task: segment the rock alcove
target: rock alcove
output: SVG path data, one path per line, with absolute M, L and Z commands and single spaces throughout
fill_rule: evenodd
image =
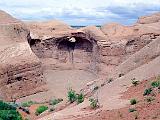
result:
M 93 71 L 91 72 L 97 73 L 98 69 L 96 65 L 98 62 L 97 57 L 98 59 L 98 47 L 95 41 L 93 40 L 91 40 L 83 36 L 74 35 L 72 36 L 66 36 L 58 38 L 54 38 L 43 40 L 35 39 L 31 39 L 29 42 L 32 50 L 40 59 L 44 64 L 44 68 L 47 68 L 47 64 L 51 69 L 61 70 L 63 69 L 64 70 L 71 69 L 82 70 Z

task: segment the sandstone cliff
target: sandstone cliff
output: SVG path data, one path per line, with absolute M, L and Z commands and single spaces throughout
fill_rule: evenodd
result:
M 12 17 L 6 13 L 2 11 L 0 11 L 0 43 L 1 41 L 0 48 L 0 97 L 7 100 L 14 100 L 18 98 L 32 94 L 42 90 L 40 87 L 44 84 L 42 72 L 41 67 L 41 63 L 35 54 L 31 50 L 27 40 L 29 36 L 29 32 L 26 28 L 24 24 L 18 20 Z

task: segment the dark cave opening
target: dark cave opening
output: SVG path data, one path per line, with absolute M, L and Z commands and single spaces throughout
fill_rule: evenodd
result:
M 60 42 L 59 41 L 58 48 L 59 53 L 58 56 L 59 60 L 66 63 L 66 62 L 77 63 L 90 63 L 92 59 L 92 53 L 93 45 L 89 40 L 83 39 L 79 37 L 75 37 L 75 41 L 73 42 L 74 41 L 70 41 L 66 39 L 65 39 Z

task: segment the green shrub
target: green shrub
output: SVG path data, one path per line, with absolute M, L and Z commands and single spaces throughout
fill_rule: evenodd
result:
M 160 81 L 153 81 L 151 84 L 152 87 L 155 88 L 160 86 Z
M 84 100 L 84 96 L 81 92 L 81 94 L 78 94 L 77 97 L 77 102 L 78 104 L 83 102 Z
M 37 103 L 33 101 L 30 101 L 22 103 L 22 107 L 29 107 L 34 104 L 35 104 Z
M 15 110 L 0 110 L 0 120 L 22 120 L 22 118 L 20 114 L 18 114 L 20 113 Z
M 148 88 L 147 90 L 146 88 L 143 94 L 143 96 L 145 96 L 151 94 L 152 90 L 152 88 Z
M 63 101 L 63 99 L 52 99 L 54 100 L 50 100 L 49 103 L 51 105 L 55 105 Z
M 152 97 L 147 97 L 145 100 L 148 102 L 151 102 L 156 99 Z
M 48 110 L 48 107 L 43 105 L 41 106 L 40 106 L 36 109 L 36 113 L 34 114 L 39 115 L 45 111 Z
M 22 120 L 22 118 L 18 111 L 16 111 L 16 107 L 13 106 L 5 102 L 1 101 L 0 102 L 0 120 Z
M 134 108 L 129 108 L 129 112 L 133 112 L 138 111 Z
M 135 99 L 131 99 L 130 102 L 131 105 L 137 104 L 137 100 Z
M 99 107 L 98 99 L 91 98 L 89 99 L 91 108 L 94 109 Z
M 68 91 L 68 99 L 70 102 L 71 103 L 72 103 L 77 100 L 77 96 L 75 91 L 71 89 Z
M 139 83 L 139 81 L 134 78 L 132 79 L 130 80 L 132 80 L 132 84 L 135 86 L 137 86 Z
M 16 107 L 13 106 L 8 104 L 7 103 L 2 101 L 1 99 L 0 102 L 0 110 L 16 110 Z

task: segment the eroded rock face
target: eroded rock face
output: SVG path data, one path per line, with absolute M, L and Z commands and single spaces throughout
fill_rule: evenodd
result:
M 24 24 L 18 20 L 17 20 L 6 13 L 2 11 L 0 11 L 0 16 L 2 16 L 2 18 L 0 18 L 0 43 L 1 41 L 0 48 L 0 97 L 4 99 L 9 101 L 38 92 L 44 90 L 40 87 L 44 84 L 41 66 L 41 63 L 38 58 L 32 51 L 29 45 L 27 40 L 29 36 L 29 32 L 26 28 Z
M 0 16 L 2 16 L 0 19 L 0 62 L 0 90 L 1 88 L 0 96 L 5 99 L 10 100 L 35 93 L 43 90 L 43 86 L 44 82 L 43 80 L 42 69 L 67 70 L 73 69 L 84 70 L 88 70 L 93 72 L 101 76 L 103 75 L 106 77 L 110 76 L 113 73 L 116 77 L 120 74 L 126 74 L 137 67 L 151 60 L 155 56 L 152 56 L 150 52 L 147 55 L 150 57 L 141 56 L 143 57 L 137 57 L 142 53 L 145 53 L 145 49 L 150 50 L 144 47 L 147 45 L 151 46 L 151 50 L 154 50 L 154 45 L 159 42 L 153 42 L 160 38 L 160 20 L 159 13 L 144 17 L 139 18 L 139 20 L 134 25 L 130 26 L 126 26 L 120 25 L 116 23 L 106 24 L 99 28 L 94 26 L 90 26 L 79 29 L 73 29 L 68 25 L 60 21 L 36 22 L 25 23 L 25 26 L 23 23 L 0 10 Z M 127 65 L 136 61 L 137 65 Z M 138 58 L 142 59 L 138 62 L 137 61 Z M 142 50 L 139 54 L 137 52 Z M 133 57 L 135 53 L 136 58 Z
M 80 30 L 76 30 L 66 27 L 67 28 L 62 30 L 64 31 L 60 31 L 56 29 L 52 33 L 48 27 L 49 32 L 45 31 L 44 33 L 46 33 L 40 40 L 39 36 L 42 34 L 43 28 L 41 29 L 42 31 L 31 30 L 36 37 L 37 35 L 36 39 L 32 39 L 35 38 L 31 36 L 31 38 L 29 41 L 31 47 L 34 53 L 40 58 L 43 63 L 43 68 L 46 69 L 50 68 L 51 69 L 61 69 L 59 70 L 66 69 L 78 69 L 91 70 L 95 72 L 98 70 L 97 65 L 97 60 L 96 60 L 98 51 L 98 47 L 96 39 L 90 38 L 92 37 L 84 32 L 85 31 Z M 57 28 L 53 26 L 56 24 L 50 23 L 52 27 L 53 28 Z M 42 23 L 42 25 L 37 27 L 38 28 L 42 26 L 47 23 Z M 29 25 L 30 30 L 32 28 L 32 24 L 31 26 Z M 45 35 L 49 37 L 46 39 Z M 58 37 L 57 35 L 58 32 Z
M 106 24 L 99 28 L 93 26 L 89 26 L 79 29 L 74 29 L 62 22 L 54 21 L 45 22 L 37 23 L 26 23 L 31 32 L 31 40 L 30 44 L 32 49 L 37 56 L 44 62 L 44 67 L 50 67 L 53 69 L 72 69 L 73 67 L 70 63 L 74 63 L 74 68 L 77 69 L 83 69 L 88 70 L 93 67 L 95 71 L 101 75 L 109 75 L 118 66 L 128 58 L 148 44 L 158 38 L 160 33 L 160 29 L 159 18 L 159 14 L 154 14 L 153 16 L 145 17 L 140 18 L 135 25 L 130 26 L 126 26 L 120 25 L 116 23 Z M 73 37 L 78 41 L 70 44 L 69 39 Z M 152 19 L 152 22 L 145 22 L 143 23 L 139 21 L 147 21 Z M 44 61 L 48 61 L 49 65 Z M 73 48 L 70 46 L 74 46 Z

